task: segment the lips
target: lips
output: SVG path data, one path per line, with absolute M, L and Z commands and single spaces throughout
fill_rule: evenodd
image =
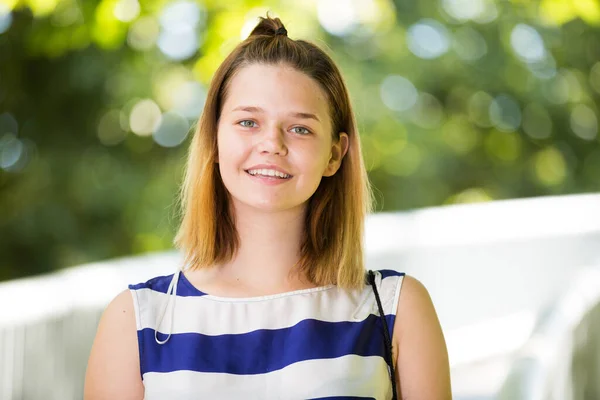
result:
M 283 178 L 276 176 L 253 175 L 246 171 L 250 180 L 260 185 L 273 186 L 283 185 L 284 184 L 291 180 L 292 177 Z
M 255 169 L 246 171 L 246 172 L 253 176 L 274 177 L 283 179 L 287 179 L 291 177 L 291 175 L 285 174 L 281 172 L 272 169 L 266 170 L 268 169 Z
M 247 174 L 253 177 L 258 178 L 268 179 L 277 180 L 286 180 L 291 179 L 292 175 L 283 176 L 273 175 L 261 173 L 255 173 L 253 174 L 248 171 L 245 171 Z
M 273 170 L 282 173 L 291 177 L 293 177 L 293 175 L 283 168 L 275 164 L 259 164 L 245 169 L 246 173 L 247 172 L 251 170 Z

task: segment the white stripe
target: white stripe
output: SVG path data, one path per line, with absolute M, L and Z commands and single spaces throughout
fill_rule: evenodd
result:
M 315 319 L 328 322 L 362 321 L 372 313 L 378 315 L 377 305 L 371 287 L 366 285 L 362 292 L 341 290 L 335 287 L 320 291 L 273 298 L 267 301 L 239 302 L 216 301 L 205 296 L 177 296 L 175 306 L 175 315 L 172 334 L 192 332 L 213 335 L 245 333 L 260 329 L 278 329 L 290 327 L 305 319 Z M 156 316 L 168 299 L 166 294 L 148 289 L 138 289 L 132 298 L 138 303 L 135 309 L 139 316 L 138 330 L 146 328 L 156 329 Z M 385 279 L 378 287 L 385 314 L 395 314 L 398 291 L 398 279 L 403 277 L 392 276 Z M 170 318 L 170 308 L 164 318 L 159 331 L 164 333 Z
M 400 276 L 396 283 L 395 293 L 393 297 L 392 304 L 390 305 L 391 309 L 390 311 L 384 307 L 385 312 L 397 315 L 397 312 L 399 303 L 399 299 L 402 286 L 404 278 L 404 276 Z
M 131 292 L 133 299 L 133 303 L 134 311 L 136 322 L 136 328 L 138 331 L 142 329 L 143 329 L 141 322 L 141 316 L 142 314 L 139 309 L 140 303 L 138 296 L 138 291 L 132 290 L 129 291 Z
M 302 399 L 333 396 L 351 396 L 373 397 L 377 399 L 391 399 L 391 384 L 387 365 L 381 357 L 373 356 L 365 357 L 354 355 L 349 355 L 337 358 L 312 360 L 295 363 L 283 369 L 264 374 L 250 375 L 238 375 L 222 373 L 205 373 L 190 371 L 177 371 L 166 373 L 151 372 L 144 374 L 145 399 L 150 400 L 160 399 L 181 400 L 193 398 L 207 398 L 223 400 L 232 399 Z

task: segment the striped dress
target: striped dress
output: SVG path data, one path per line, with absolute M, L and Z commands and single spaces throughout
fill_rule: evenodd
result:
M 392 395 L 389 368 L 385 360 L 383 328 L 372 286 L 366 285 L 360 290 L 343 290 L 334 285 L 250 298 L 224 298 L 203 293 L 192 285 L 182 272 L 178 271 L 172 275 L 155 277 L 146 282 L 129 286 L 134 302 L 141 371 L 146 399 L 343 399 L 391 399 Z M 391 336 L 404 274 L 391 270 L 375 270 L 375 280 Z

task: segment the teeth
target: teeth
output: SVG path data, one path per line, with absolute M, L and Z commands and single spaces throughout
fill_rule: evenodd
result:
M 282 173 L 278 171 L 270 169 L 256 169 L 252 170 L 248 170 L 248 173 L 252 175 L 259 175 L 263 176 L 274 177 L 276 176 L 280 178 L 284 178 L 285 179 L 290 177 L 290 175 Z

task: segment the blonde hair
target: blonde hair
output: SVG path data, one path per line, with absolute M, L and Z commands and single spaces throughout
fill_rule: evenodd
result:
M 324 178 L 308 202 L 300 259 L 296 266 L 316 286 L 334 284 L 343 289 L 359 288 L 365 284 L 365 272 L 363 248 L 364 221 L 372 209 L 372 193 L 361 152 L 360 139 L 346 86 L 336 65 L 325 52 L 312 43 L 288 38 L 284 27 L 279 18 L 266 17 L 261 19 L 248 38 L 237 46 L 220 65 L 210 83 L 204 108 L 190 145 L 185 173 L 180 195 L 182 218 L 180 227 L 174 240 L 176 247 L 182 250 L 187 264 L 193 269 L 207 267 L 232 260 L 240 241 L 235 225 L 228 192 L 223 184 L 217 164 L 217 128 L 222 106 L 232 77 L 240 68 L 252 64 L 279 64 L 290 66 L 314 79 L 327 94 L 332 124 L 333 141 L 339 140 L 339 132 L 347 132 L 349 141 L 348 150 L 338 170 L 333 176 Z

